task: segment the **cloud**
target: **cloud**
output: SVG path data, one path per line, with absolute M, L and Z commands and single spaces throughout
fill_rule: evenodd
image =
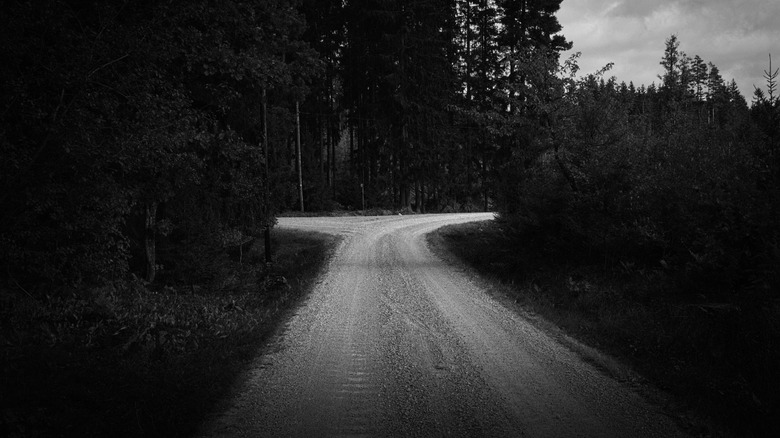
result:
M 584 73 L 596 71 L 608 62 L 614 62 L 615 66 L 611 73 L 621 80 L 632 81 L 636 84 L 658 82 L 657 75 L 661 73 L 660 60 L 663 54 L 666 39 L 674 33 L 679 37 L 681 50 L 692 56 L 697 55 L 718 66 L 726 81 L 735 78 L 742 92 L 748 97 L 753 92 L 753 85 L 763 85 L 763 70 L 767 68 L 768 54 L 775 51 L 780 66 L 780 4 L 777 0 L 666 0 L 646 1 L 624 0 L 563 0 L 558 17 L 563 27 L 563 34 L 574 43 L 573 51 L 582 51 L 580 65 Z
M 664 6 L 664 3 L 669 3 L 671 2 L 655 1 L 615 1 L 609 11 L 610 15 L 621 17 L 643 17 L 651 15 L 656 10 Z

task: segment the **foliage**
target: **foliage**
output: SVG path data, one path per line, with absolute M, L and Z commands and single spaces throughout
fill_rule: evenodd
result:
M 504 222 L 518 233 L 532 237 L 542 251 L 573 247 L 603 255 L 605 266 L 618 267 L 625 262 L 664 267 L 676 277 L 683 293 L 748 298 L 777 293 L 776 270 L 755 269 L 777 263 L 774 247 L 778 235 L 777 192 L 770 182 L 774 165 L 769 159 L 771 148 L 757 137 L 757 123 L 764 123 L 771 118 L 751 118 L 746 102 L 733 85 L 726 85 L 713 67 L 699 73 L 699 79 L 687 73 L 691 59 L 679 52 L 677 39 L 670 37 L 662 64 L 666 67 L 662 86 L 636 89 L 592 74 L 576 81 L 565 64 L 544 80 L 550 87 L 535 87 L 536 93 L 525 102 L 536 102 L 520 121 L 538 127 L 522 148 L 513 148 L 513 160 L 504 167 L 504 184 L 499 204 Z M 751 110 L 754 116 L 766 111 L 760 98 Z M 702 77 L 709 76 L 710 82 L 703 86 Z
M 216 3 L 203 1 L 157 3 L 112 1 L 93 4 L 56 1 L 40 5 L 18 1 L 3 9 L 2 26 L 2 129 L 0 133 L 0 212 L 2 250 L 0 258 L 5 276 L 30 284 L 41 281 L 57 284 L 97 284 L 122 277 L 128 270 L 153 278 L 143 264 L 155 270 L 155 239 L 168 238 L 165 244 L 181 244 L 199 239 L 214 241 L 223 228 L 235 229 L 250 235 L 266 224 L 275 208 L 264 208 L 272 200 L 263 198 L 268 177 L 262 173 L 260 98 L 263 89 L 275 88 L 277 94 L 305 92 L 304 84 L 316 71 L 316 55 L 299 39 L 304 25 L 292 2 L 239 0 Z
M 258 261 L 263 259 L 262 242 L 248 249 L 244 264 L 236 260 L 220 261 L 224 267 L 217 278 L 201 283 L 186 282 L 158 288 L 133 277 L 88 290 L 73 290 L 67 295 L 28 296 L 17 290 L 0 289 L 0 365 L 4 377 L 0 383 L 0 422 L 5 436 L 191 436 L 255 355 L 260 341 L 274 331 L 288 309 L 304 297 L 304 292 L 318 272 L 335 242 L 332 236 L 287 231 L 275 233 L 276 265 L 272 272 L 257 269 Z
M 642 383 L 645 378 L 665 391 L 656 399 L 687 433 L 700 436 L 732 436 L 721 429 L 730 428 L 735 436 L 775 436 L 780 428 L 778 413 L 780 409 L 780 378 L 775 371 L 780 360 L 780 349 L 776 341 L 780 333 L 780 308 L 776 300 L 763 303 L 742 303 L 710 302 L 705 298 L 685 300 L 669 292 L 679 289 L 668 268 L 624 260 L 616 269 L 605 272 L 600 257 L 573 250 L 570 245 L 552 253 L 540 253 L 528 235 L 519 240 L 498 221 L 487 221 L 444 227 L 429 235 L 428 240 L 434 250 L 444 249 L 486 277 L 492 296 L 509 306 L 518 306 L 528 313 L 529 320 L 550 333 L 616 379 L 645 387 Z

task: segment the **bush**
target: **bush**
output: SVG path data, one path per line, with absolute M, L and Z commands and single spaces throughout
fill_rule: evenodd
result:
M 190 436 L 221 396 L 225 396 L 241 370 L 255 355 L 263 338 L 272 332 L 286 310 L 300 299 L 317 272 L 335 238 L 316 233 L 275 232 L 276 263 L 274 272 L 265 271 L 265 267 L 229 260 L 220 262 L 221 269 L 208 284 L 192 284 L 193 280 L 164 287 L 153 287 L 133 277 L 91 289 L 75 288 L 53 295 L 28 295 L 17 286 L 11 290 L 0 287 L 0 368 L 4 371 L 0 384 L 0 426 L 5 436 Z M 251 257 L 260 259 L 262 245 L 256 245 Z
M 551 129 L 567 130 L 567 134 L 550 134 L 529 143 L 541 145 L 536 155 L 521 151 L 503 168 L 498 201 L 500 214 L 507 227 L 544 252 L 562 254 L 580 251 L 603 256 L 605 267 L 619 268 L 621 262 L 638 263 L 653 268 L 662 266 L 676 277 L 680 291 L 690 295 L 701 293 L 735 298 L 757 288 L 777 290 L 776 269 L 778 258 L 772 243 L 777 241 L 780 199 L 767 182 L 767 164 L 745 117 L 746 107 L 733 103 L 734 125 L 716 125 L 703 120 L 699 112 L 677 106 L 660 115 L 656 120 L 643 114 L 632 114 L 630 105 L 614 104 L 619 98 L 612 86 L 584 81 L 573 95 L 568 116 L 575 121 Z M 663 96 L 651 95 L 646 98 L 659 99 Z

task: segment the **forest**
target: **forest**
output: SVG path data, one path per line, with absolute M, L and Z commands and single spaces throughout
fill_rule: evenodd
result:
M 185 283 L 207 271 L 212 254 L 227 252 L 272 230 L 278 214 L 355 214 L 496 211 L 508 240 L 530 246 L 543 255 L 570 250 L 598 260 L 606 269 L 660 270 L 682 299 L 701 296 L 760 309 L 776 307 L 780 285 L 780 101 L 778 72 L 767 58 L 766 82 L 746 99 L 733 80 L 724 79 L 715 64 L 683 52 L 684 42 L 671 35 L 659 49 L 658 83 L 637 85 L 609 76 L 610 64 L 596 72 L 580 72 L 576 55 L 563 59 L 561 53 L 573 47 L 555 16 L 562 0 L 128 0 L 54 0 L 41 4 L 29 1 L 6 2 L 0 15 L 0 256 L 3 296 L 51 297 L 135 279 L 147 285 Z
M 716 286 L 725 292 L 763 295 L 777 286 L 778 127 L 777 72 L 767 70 L 767 90 L 756 89 L 749 106 L 734 82 L 724 81 L 715 65 L 682 52 L 674 35 L 666 42 L 658 84 L 636 87 L 607 76 L 609 68 L 581 76 L 575 56 L 561 61 L 560 52 L 571 47 L 555 17 L 561 1 L 360 1 L 215 1 L 51 2 L 45 7 L 17 1 L 2 14 L 2 194 L 0 211 L 3 275 L 19 285 L 94 285 L 133 273 L 152 282 L 158 269 L 203 246 L 224 247 L 261 234 L 279 212 L 382 209 L 412 212 L 497 211 L 515 232 L 597 248 L 612 262 L 637 253 L 679 272 L 691 285 Z

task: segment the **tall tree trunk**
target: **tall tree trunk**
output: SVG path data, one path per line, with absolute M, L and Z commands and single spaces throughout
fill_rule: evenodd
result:
M 328 84 L 329 88 L 328 97 L 328 126 L 327 124 L 328 134 L 329 160 L 329 180 L 332 192 L 331 195 L 334 202 L 336 198 L 336 139 L 338 135 L 335 118 L 333 102 L 334 102 L 334 95 L 333 78 L 330 78 Z
M 264 159 L 265 183 L 264 198 L 264 209 L 263 213 L 265 222 L 264 227 L 264 236 L 265 260 L 267 264 L 272 263 L 272 257 L 270 215 L 270 182 L 269 163 L 270 149 L 268 141 L 267 118 L 267 93 L 265 88 L 263 88 L 262 95 L 262 119 L 263 133 Z
M 565 164 L 561 158 L 559 152 L 559 146 L 556 144 L 554 147 L 554 157 L 556 162 L 558 166 L 573 192 L 578 192 L 578 186 L 574 177 L 572 173 Z
M 325 118 L 323 129 L 324 129 L 325 139 L 323 145 L 325 149 L 325 156 L 326 156 L 324 164 L 325 177 L 327 186 L 330 190 L 332 184 L 331 175 L 331 162 L 332 158 L 331 153 L 331 145 L 330 117 L 328 114 Z
M 303 184 L 302 171 L 301 148 L 300 120 L 299 102 L 297 100 L 295 105 L 296 113 L 296 155 L 298 175 L 298 187 L 299 191 L 300 211 L 304 212 Z
M 471 72 L 472 68 L 471 49 L 471 42 L 472 38 L 471 33 L 471 13 L 472 11 L 470 1 L 467 1 L 465 7 L 465 16 L 466 38 L 466 48 L 465 46 L 466 54 L 466 70 L 465 93 L 467 102 L 470 102 L 473 91 L 471 85 Z
M 466 189 L 468 192 L 470 198 L 472 191 L 472 142 L 470 133 L 466 131 L 466 139 L 465 137 L 466 145 Z
M 326 123 L 327 115 L 317 116 L 316 121 L 317 146 L 319 158 L 319 167 L 320 175 L 319 182 L 325 181 L 326 184 L 329 184 L 329 176 L 327 172 L 329 164 L 328 161 L 329 148 L 327 146 L 327 138 Z
M 401 146 L 399 152 L 399 177 L 400 205 L 401 209 L 409 209 L 411 203 L 410 196 L 411 188 L 409 182 L 409 177 L 407 169 L 408 166 L 407 159 L 408 142 L 407 127 L 404 121 L 401 127 Z
M 338 133 L 338 128 L 335 121 L 331 119 L 330 128 L 330 149 L 331 165 L 330 169 L 332 192 L 332 199 L 335 200 L 337 196 L 336 166 L 337 162 L 336 150 Z M 330 109 L 333 111 L 333 108 Z
M 146 203 L 145 208 L 145 243 L 146 279 L 149 283 L 154 282 L 156 274 L 156 219 L 158 203 L 155 201 Z
M 415 211 L 419 213 L 423 212 L 422 211 L 421 205 L 422 201 L 421 190 L 421 184 L 419 180 L 420 179 L 415 179 Z
M 355 153 L 354 148 L 354 123 L 350 122 L 349 127 L 349 164 L 347 168 L 350 178 L 354 173 L 355 162 L 354 153 Z
M 392 204 L 394 208 L 402 209 L 402 202 L 401 198 L 402 186 L 401 178 L 399 176 L 400 172 L 400 168 L 398 151 L 397 150 L 392 153 L 392 159 L 391 163 L 392 169 L 391 175 L 392 197 Z
M 482 165 L 482 182 L 484 198 L 484 206 L 483 211 L 487 212 L 489 207 L 488 187 L 487 176 L 487 169 L 486 160 L 483 156 Z
M 427 213 L 426 202 L 427 204 L 425 185 L 424 181 L 420 183 L 421 199 L 421 207 L 420 212 L 423 213 Z

